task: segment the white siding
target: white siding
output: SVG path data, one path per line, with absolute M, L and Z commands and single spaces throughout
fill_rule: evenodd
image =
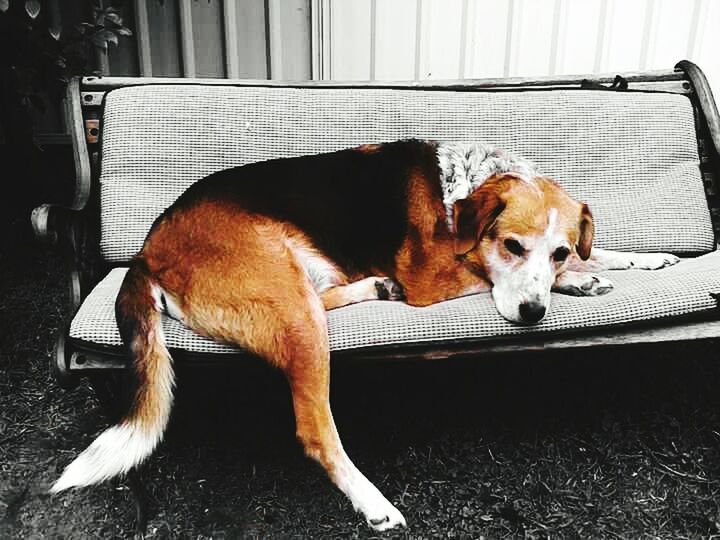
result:
M 407 80 L 475 78 L 507 76 L 535 76 L 557 74 L 609 73 L 613 72 L 671 68 L 681 59 L 693 60 L 702 68 L 715 88 L 720 87 L 720 16 L 720 0 L 330 0 L 326 3 L 333 16 L 325 18 L 332 41 L 328 48 L 332 61 L 331 78 L 337 80 Z
M 414 78 L 414 70 L 417 4 L 415 0 L 377 0 L 376 11 L 375 56 L 375 77 L 379 80 L 397 78 L 409 80 Z M 392 50 L 392 54 L 387 53 Z

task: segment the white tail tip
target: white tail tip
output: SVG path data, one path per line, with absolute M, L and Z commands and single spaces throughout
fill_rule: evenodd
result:
M 57 493 L 73 487 L 81 487 L 99 483 L 115 476 L 126 473 L 135 466 L 139 464 L 150 455 L 162 438 L 162 433 L 149 433 L 130 424 L 122 424 L 110 428 L 105 431 L 65 469 L 62 475 L 50 489 L 50 493 Z

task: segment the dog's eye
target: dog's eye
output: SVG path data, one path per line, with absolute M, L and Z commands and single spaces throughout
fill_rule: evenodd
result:
M 566 260 L 570 253 L 569 249 L 565 247 L 561 247 L 557 249 L 556 249 L 554 253 L 553 254 L 553 259 L 558 262 L 561 262 Z
M 517 240 L 511 239 L 505 239 L 504 244 L 505 248 L 514 255 L 521 256 L 525 253 L 525 249 Z

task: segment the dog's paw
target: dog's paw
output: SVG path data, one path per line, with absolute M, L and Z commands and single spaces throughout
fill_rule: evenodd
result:
M 611 281 L 603 277 L 592 274 L 586 274 L 587 280 L 579 285 L 583 296 L 598 296 L 606 294 L 613 290 L 614 286 Z
M 352 485 L 352 489 L 347 493 L 356 511 L 363 515 L 368 525 L 373 529 L 377 531 L 383 531 L 399 527 L 406 527 L 406 520 L 400 512 L 392 503 L 387 500 L 381 492 L 358 471 L 358 476 Z
M 368 525 L 376 531 L 384 531 L 398 527 L 406 527 L 406 521 L 402 514 L 393 505 L 386 501 L 387 504 L 382 507 L 372 510 L 365 514 Z
M 629 263 L 629 267 L 634 269 L 649 270 L 655 270 L 674 265 L 680 262 L 680 258 L 674 255 L 665 253 L 653 253 L 641 254 L 637 253 L 630 256 Z
M 375 286 L 377 293 L 377 297 L 379 300 L 400 301 L 405 300 L 404 292 L 401 286 L 391 278 L 380 278 L 375 282 Z
M 614 286 L 612 282 L 604 277 L 589 273 L 567 272 L 559 276 L 553 289 L 556 292 L 573 296 L 598 296 L 606 294 L 613 290 Z

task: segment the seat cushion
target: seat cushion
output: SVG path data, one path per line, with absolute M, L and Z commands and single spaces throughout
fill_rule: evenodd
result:
M 714 238 L 700 173 L 693 109 L 687 96 L 657 93 L 568 90 L 509 92 L 331 88 L 271 88 L 191 85 L 148 85 L 116 89 L 107 94 L 103 117 L 101 183 L 101 252 L 108 261 L 125 262 L 137 253 L 154 219 L 195 181 L 217 170 L 263 160 L 332 151 L 365 143 L 383 142 L 412 137 L 462 143 L 483 142 L 512 151 L 534 162 L 540 171 L 557 179 L 573 196 L 589 204 L 594 214 L 598 248 L 700 254 L 714 250 Z
M 409 344 L 505 339 L 562 330 L 590 330 L 616 325 L 675 318 L 692 314 L 706 314 L 718 309 L 716 300 L 710 296 L 710 292 L 720 292 L 720 251 L 692 259 L 686 259 L 675 266 L 656 271 L 616 271 L 603 274 L 614 282 L 615 288 L 611 293 L 598 297 L 575 297 L 553 294 L 551 311 L 542 323 L 532 326 L 522 326 L 508 322 L 498 314 L 489 293 L 482 293 L 451 300 L 422 308 L 412 307 L 400 302 L 369 301 L 329 311 L 328 318 L 331 350 L 337 351 Z M 95 344 L 119 346 L 121 342 L 114 315 L 114 301 L 125 274 L 126 268 L 116 268 L 90 293 L 71 323 L 70 337 Z M 173 319 L 162 317 L 168 347 L 195 352 L 231 353 L 239 349 L 197 335 Z

